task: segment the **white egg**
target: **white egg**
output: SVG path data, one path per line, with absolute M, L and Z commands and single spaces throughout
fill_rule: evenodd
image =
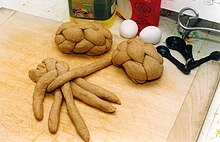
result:
M 162 35 L 161 31 L 158 27 L 154 26 L 148 26 L 143 29 L 141 31 L 139 35 L 142 40 L 147 43 L 156 44 L 160 42 Z
M 132 20 L 128 19 L 126 20 L 124 20 L 120 25 L 119 31 L 121 36 L 125 38 L 132 38 L 136 36 L 138 32 L 138 26 L 136 22 Z

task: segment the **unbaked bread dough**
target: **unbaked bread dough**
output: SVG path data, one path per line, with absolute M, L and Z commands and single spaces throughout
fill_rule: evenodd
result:
M 160 55 L 152 44 L 148 44 L 139 39 L 135 38 L 136 39 L 132 39 L 125 41 L 121 42 L 113 52 L 112 57 L 112 61 L 114 65 L 120 67 L 124 68 L 125 71 L 128 76 L 133 82 L 138 83 L 144 83 L 147 81 L 154 80 L 158 78 L 162 75 L 163 71 L 163 59 L 161 55 Z
M 69 54 L 74 53 L 78 53 L 90 55 L 101 55 L 107 52 L 111 49 L 112 45 L 112 35 L 110 31 L 106 28 L 102 26 L 102 25 L 95 22 L 90 22 L 79 20 L 75 20 L 77 21 L 63 23 L 58 29 L 55 36 L 55 43 L 56 43 L 59 50 L 64 53 Z

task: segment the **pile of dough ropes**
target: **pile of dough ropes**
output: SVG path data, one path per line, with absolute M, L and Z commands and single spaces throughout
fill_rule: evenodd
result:
M 101 69 L 110 65 L 111 63 L 111 59 L 108 59 L 98 62 L 79 68 L 69 70 L 69 66 L 65 62 L 59 61 L 53 58 L 47 58 L 42 61 L 36 68 L 29 71 L 29 75 L 30 79 L 36 83 L 33 95 L 33 109 L 35 118 L 39 121 L 43 119 L 43 103 L 46 92 L 53 92 L 54 96 L 54 101 L 50 110 L 48 122 L 49 131 L 52 133 L 56 133 L 58 129 L 59 120 L 60 116 L 60 111 L 63 100 L 65 100 L 68 114 L 71 120 L 75 126 L 78 133 L 82 138 L 86 142 L 90 140 L 90 135 L 86 125 L 75 104 L 74 99 L 80 100 L 88 105 L 99 109 L 104 112 L 109 113 L 113 113 L 116 109 L 110 102 L 118 104 L 121 104 L 121 102 L 116 95 L 94 84 L 88 82 L 82 78 Z M 55 86 L 58 85 L 58 87 Z

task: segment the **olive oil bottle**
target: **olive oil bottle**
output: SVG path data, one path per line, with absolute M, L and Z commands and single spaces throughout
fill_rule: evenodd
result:
M 78 19 L 82 19 L 91 21 L 95 21 L 101 24 L 106 27 L 110 27 L 113 23 L 115 19 L 116 9 L 116 0 L 68 0 L 69 4 L 69 8 L 70 18 L 71 20 Z

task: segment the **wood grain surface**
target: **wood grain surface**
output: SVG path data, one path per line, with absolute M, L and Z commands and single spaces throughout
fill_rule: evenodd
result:
M 171 131 L 168 138 L 168 141 L 172 142 L 176 140 L 178 135 L 178 141 L 181 142 L 185 142 L 187 141 L 194 142 L 196 141 L 199 134 L 201 125 L 203 124 L 203 119 L 204 121 L 209 107 L 213 98 L 213 94 L 214 94 L 219 82 L 220 78 L 219 73 L 220 75 L 220 67 L 219 63 L 213 62 L 209 62 L 211 63 L 201 65 L 195 77 L 191 86 L 184 102 L 177 117 L 177 118 Z
M 76 101 L 76 105 L 80 112 L 90 132 L 91 138 L 91 142 L 135 142 L 142 142 L 147 141 L 154 142 L 163 142 L 169 140 L 173 140 L 177 141 L 182 134 L 188 140 L 194 140 L 197 136 L 209 106 L 210 101 L 215 91 L 216 82 L 219 82 L 219 69 L 210 69 L 219 67 L 219 63 L 210 62 L 199 68 L 192 71 L 190 75 L 184 75 L 171 63 L 164 58 L 164 71 L 163 75 L 160 79 L 140 85 L 135 84 L 128 79 L 123 70 L 112 65 L 85 78 L 87 80 L 115 93 L 121 99 L 122 105 L 117 105 L 113 104 L 117 109 L 114 114 L 106 114 L 79 101 Z M 69 118 L 66 109 L 65 102 L 61 110 L 61 115 L 59 128 L 57 134 L 51 134 L 48 129 L 48 117 L 53 98 L 51 94 L 47 95 L 44 101 L 44 117 L 42 121 L 37 121 L 34 117 L 32 107 L 32 95 L 35 84 L 29 79 L 28 74 L 29 70 L 36 67 L 44 58 L 51 57 L 67 62 L 72 69 L 84 65 L 110 57 L 112 52 L 116 47 L 118 43 L 125 39 L 115 35 L 112 49 L 106 54 L 97 57 L 81 55 L 67 55 L 59 52 L 54 43 L 54 34 L 61 23 L 18 12 L 14 12 L 6 9 L 1 9 L 0 13 L 4 12 L 9 13 L 7 18 L 0 22 L 0 97 L 0 141 L 20 141 L 24 142 L 35 141 L 83 141 L 76 132 L 75 128 Z M 186 122 L 194 128 L 188 132 L 188 127 L 182 127 Z M 184 133 L 172 135 L 173 131 L 180 129 Z M 189 119 L 182 119 L 182 114 Z M 191 115 L 195 113 L 200 115 Z M 189 138 L 191 134 L 193 139 Z M 0 14 L 1 18 L 4 14 Z M 198 105 L 201 109 L 197 109 Z

